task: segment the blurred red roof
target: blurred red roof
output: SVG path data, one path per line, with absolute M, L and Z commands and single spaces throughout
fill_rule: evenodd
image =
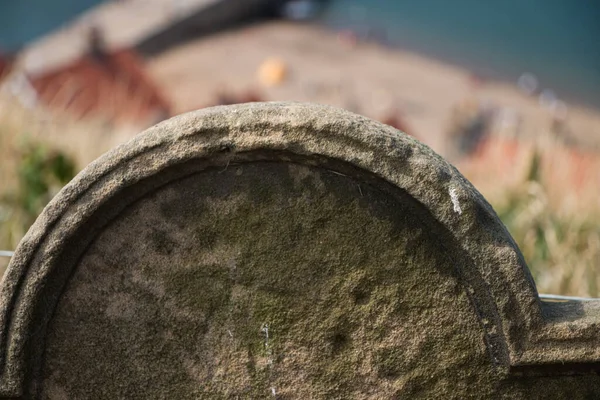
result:
M 4 53 L 0 52 L 0 78 L 1 78 L 8 74 L 13 64 L 14 60 L 12 56 L 3 54 Z
M 522 178 L 519 169 L 523 167 L 523 161 L 528 168 L 534 152 L 538 153 L 541 159 L 541 166 L 542 177 L 548 184 L 555 184 L 560 183 L 560 187 L 569 189 L 577 193 L 596 188 L 600 180 L 600 155 L 594 151 L 588 151 L 559 144 L 543 146 L 538 148 L 534 143 L 522 141 L 512 138 L 506 138 L 495 136 L 488 136 L 480 142 L 475 152 L 469 157 L 468 161 L 471 166 L 476 166 L 480 165 L 480 169 L 490 176 L 505 178 L 509 177 Z
M 56 69 L 30 78 L 32 84 L 38 95 L 39 100 L 51 108 L 69 112 L 79 118 L 91 116 L 104 118 L 113 123 L 134 123 L 151 124 L 170 116 L 170 105 L 144 71 L 142 59 L 132 50 L 125 49 L 111 52 L 90 52 L 80 59 Z

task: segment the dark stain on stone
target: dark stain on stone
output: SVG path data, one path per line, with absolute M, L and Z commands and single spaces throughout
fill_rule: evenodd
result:
M 152 244 L 152 248 L 158 253 L 162 255 L 171 255 L 178 246 L 177 242 L 171 238 L 169 236 L 165 231 L 156 228 L 152 228 L 148 235 L 148 241 Z
M 204 250 L 208 250 L 212 249 L 214 245 L 218 240 L 218 233 L 214 230 L 207 227 L 202 227 L 200 228 L 196 228 L 194 233 L 194 237 L 196 240 L 193 246 L 200 249 Z
M 334 356 L 338 354 L 346 348 L 348 347 L 350 340 L 346 333 L 341 332 L 337 332 L 331 336 L 329 340 L 331 347 L 332 355 Z
M 369 293 L 363 288 L 354 288 L 351 292 L 352 297 L 355 305 L 363 305 L 368 303 L 369 301 Z

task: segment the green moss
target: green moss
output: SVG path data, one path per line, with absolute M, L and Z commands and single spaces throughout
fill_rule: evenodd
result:
M 356 398 L 387 398 L 408 393 L 427 398 L 448 395 L 446 377 L 453 376 L 457 398 L 489 397 L 500 377 L 491 366 L 483 341 L 483 333 L 473 309 L 456 278 L 455 265 L 461 262 L 459 251 L 449 252 L 425 212 L 403 193 L 394 198 L 380 187 L 362 184 L 360 193 L 355 180 L 314 168 L 268 163 L 244 164 L 241 176 L 236 168 L 199 174 L 169 185 L 133 206 L 99 237 L 82 260 L 57 311 L 47 353 L 46 378 L 60 386 L 73 398 L 118 398 L 123 392 L 123 385 L 136 385 L 135 398 L 273 398 L 273 389 L 279 398 L 351 399 Z M 125 304 L 132 309 L 115 314 L 116 305 Z

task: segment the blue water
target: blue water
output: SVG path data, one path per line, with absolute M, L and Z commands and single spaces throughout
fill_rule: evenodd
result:
M 318 21 L 336 29 L 349 28 L 364 32 L 370 31 L 381 37 L 385 35 L 388 43 L 464 66 L 483 76 L 515 81 L 522 72 L 531 72 L 538 76 L 542 88 L 552 88 L 560 97 L 600 108 L 600 0 L 332 0 Z M 12 50 L 58 27 L 89 7 L 98 4 L 101 0 L 0 0 L 0 50 Z
M 100 0 L 0 0 L 0 51 L 14 51 L 26 43 L 59 27 L 82 12 L 101 2 Z
M 333 0 L 320 20 L 333 28 L 349 28 L 364 32 L 370 29 L 381 36 L 383 30 L 390 44 L 419 52 L 466 67 L 484 76 L 515 81 L 522 72 L 532 72 L 537 76 L 542 87 L 553 89 L 560 97 L 600 108 L 600 0 L 372 0 Z

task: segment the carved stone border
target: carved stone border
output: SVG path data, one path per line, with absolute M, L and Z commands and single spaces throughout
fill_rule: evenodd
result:
M 224 165 L 251 152 L 281 152 L 306 157 L 319 157 L 349 163 L 401 188 L 426 207 L 462 248 L 472 262 L 456 267 L 484 330 L 492 362 L 510 371 L 520 373 L 547 365 L 562 365 L 567 374 L 578 366 L 597 365 L 600 360 L 600 304 L 596 302 L 566 305 L 543 304 L 539 299 L 533 280 L 515 243 L 491 207 L 473 186 L 453 167 L 427 147 L 393 128 L 343 110 L 319 105 L 296 103 L 254 103 L 242 105 L 210 108 L 182 115 L 154 126 L 131 141 L 113 150 L 88 166 L 51 201 L 22 241 L 11 261 L 0 291 L 0 395 L 17 397 L 24 393 L 31 377 L 32 363 L 40 357 L 46 327 L 71 271 L 85 247 L 84 241 L 77 250 L 69 247 L 69 239 L 85 234 L 92 238 L 106 223 L 120 212 L 120 204 L 130 203 L 143 196 L 153 185 L 164 184 L 175 177 L 163 173 L 182 163 L 197 162 L 212 166 Z

